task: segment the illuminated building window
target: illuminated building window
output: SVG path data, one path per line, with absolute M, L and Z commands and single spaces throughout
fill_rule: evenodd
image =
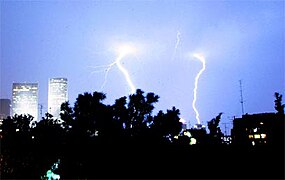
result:
M 256 139 L 260 139 L 260 134 L 254 134 L 254 138 Z
M 264 138 L 262 139 L 266 138 L 266 134 L 261 134 L 261 138 Z
M 254 127 L 253 132 L 257 132 L 257 128 L 255 128 Z
M 253 135 L 249 135 L 250 140 L 252 137 L 253 139 Z

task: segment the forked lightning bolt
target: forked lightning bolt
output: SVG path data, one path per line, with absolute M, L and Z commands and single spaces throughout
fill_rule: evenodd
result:
M 131 93 L 134 94 L 136 90 L 136 89 L 133 83 L 132 82 L 128 72 L 122 65 L 121 62 L 122 58 L 126 55 L 123 53 L 121 53 L 118 57 L 115 62 L 116 62 L 116 64 L 121 71 L 122 71 L 129 86 L 131 90 Z
M 124 45 L 126 46 L 122 46 L 117 49 L 118 55 L 118 56 L 115 60 L 115 61 L 107 65 L 98 66 L 92 67 L 96 69 L 102 69 L 100 70 L 96 70 L 92 72 L 92 73 L 105 71 L 104 80 L 104 81 L 101 87 L 101 91 L 105 86 L 109 72 L 114 65 L 118 65 L 117 66 L 122 73 L 123 73 L 128 84 L 130 88 L 132 94 L 135 93 L 136 88 L 135 87 L 131 80 L 130 76 L 127 70 L 122 66 L 121 61 L 125 56 L 129 54 L 134 52 L 134 48 Z
M 193 89 L 194 96 L 193 103 L 192 101 L 192 106 L 196 114 L 196 119 L 198 124 L 201 124 L 200 121 L 199 117 L 199 113 L 196 107 L 197 94 L 198 84 L 199 79 L 201 75 L 205 69 L 206 68 L 205 57 L 204 59 L 203 55 L 199 54 L 194 54 L 193 56 L 198 59 L 202 63 L 202 67 L 200 71 L 198 73 L 195 78 L 194 91 Z

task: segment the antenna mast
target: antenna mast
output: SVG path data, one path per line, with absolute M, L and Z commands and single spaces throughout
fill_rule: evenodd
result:
M 243 102 L 244 104 L 243 97 L 242 85 L 242 81 L 240 80 L 239 79 L 240 89 L 240 94 L 241 98 L 240 101 L 242 109 L 242 115 L 244 115 L 244 106 Z

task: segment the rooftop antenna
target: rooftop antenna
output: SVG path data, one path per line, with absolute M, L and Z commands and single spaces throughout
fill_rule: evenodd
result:
M 240 89 L 240 94 L 241 98 L 240 101 L 242 109 L 242 115 L 244 115 L 244 106 L 243 102 L 244 104 L 243 96 L 242 83 L 241 79 L 240 81 L 239 79 Z

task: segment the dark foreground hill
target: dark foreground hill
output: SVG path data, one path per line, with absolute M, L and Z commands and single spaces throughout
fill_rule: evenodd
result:
M 76 144 L 74 143 L 62 145 L 51 144 L 31 145 L 9 147 L 9 152 L 1 151 L 1 179 L 40 179 L 54 163 L 60 159 L 60 163 L 55 173 L 59 174 L 62 179 L 284 179 L 284 147 L 279 146 L 274 147 L 270 146 L 253 147 L 231 146 L 217 146 L 213 145 L 201 146 L 196 145 L 192 146 L 172 145 L 162 145 L 122 144 L 118 143 L 106 144 L 94 144 L 86 142 L 80 142 Z
M 81 150 L 72 149 L 66 150 L 66 155 L 62 158 L 61 177 L 69 179 L 121 179 L 173 179 L 237 179 L 284 179 L 284 154 L 280 151 L 267 147 L 253 148 L 231 147 L 195 146 L 197 147 L 189 146 L 130 146 L 126 147 L 114 146 L 107 146 L 103 147 L 85 148 L 81 146 Z M 75 154 L 76 151 L 81 153 Z

